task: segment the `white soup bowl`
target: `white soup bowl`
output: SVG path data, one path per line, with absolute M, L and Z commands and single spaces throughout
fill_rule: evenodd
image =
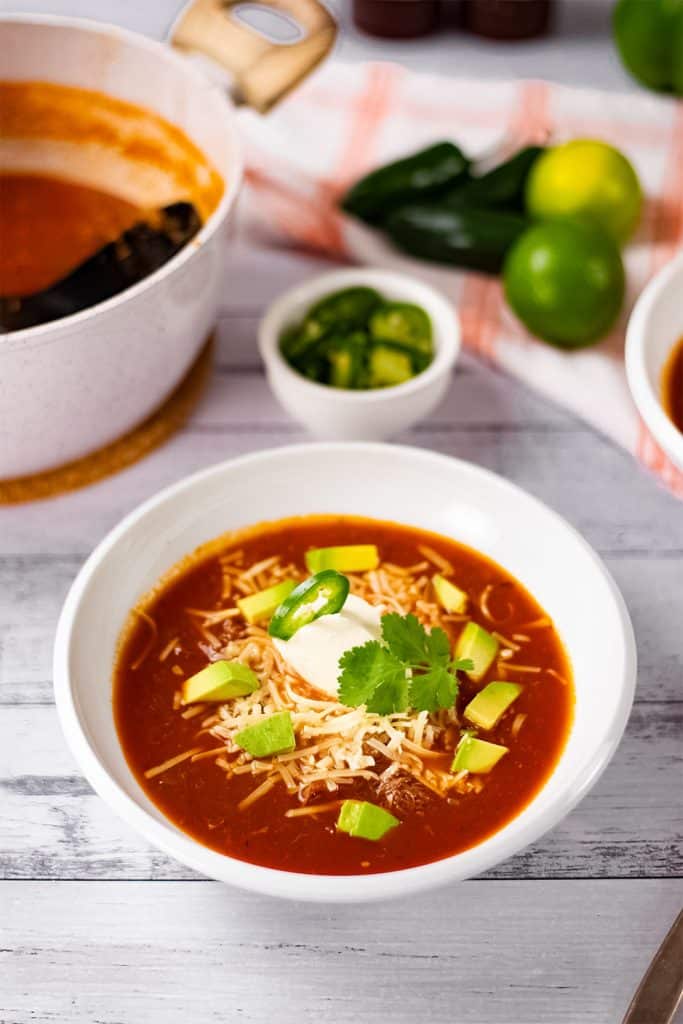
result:
M 463 461 L 407 447 L 345 443 L 286 447 L 242 457 L 205 470 L 167 489 L 132 512 L 100 544 L 82 568 L 67 597 L 58 627 L 54 661 L 55 694 L 60 718 L 69 745 L 89 782 L 118 815 L 159 849 L 205 875 L 260 893 L 312 901 L 363 901 L 408 894 L 484 872 L 521 849 L 559 822 L 593 785 L 617 747 L 632 705 L 636 673 L 636 655 L 632 628 L 624 602 L 602 562 L 574 529 L 541 503 L 496 475 Z M 521 813 L 493 835 L 466 851 L 422 866 L 367 876 L 326 876 L 280 871 L 244 862 L 205 847 L 177 828 L 148 798 L 126 762 L 115 728 L 112 704 L 112 673 L 119 635 L 130 610 L 174 564 L 203 543 L 224 533 L 259 521 L 312 513 L 352 514 L 399 521 L 452 537 L 498 562 L 524 584 L 553 619 L 573 667 L 576 706 L 565 749 L 547 782 Z

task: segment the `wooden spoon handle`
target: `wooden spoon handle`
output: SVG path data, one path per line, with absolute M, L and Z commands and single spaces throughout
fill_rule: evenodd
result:
M 316 0 L 259 0 L 260 4 L 284 15 L 297 24 L 304 36 L 298 41 L 290 44 L 275 43 L 233 16 L 230 9 L 244 0 L 192 0 L 181 12 L 171 31 L 170 42 L 179 48 L 204 54 L 218 63 L 233 76 L 236 88 L 236 99 L 264 113 L 309 73 L 330 51 L 336 35 L 336 23 L 323 5 Z
M 623 1024 L 671 1024 L 683 994 L 683 911 L 682 909 L 658 950 L 640 984 L 623 1019 Z

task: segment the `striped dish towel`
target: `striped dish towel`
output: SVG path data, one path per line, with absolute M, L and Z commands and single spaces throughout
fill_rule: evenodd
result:
M 627 387 L 623 357 L 624 333 L 629 311 L 648 279 L 683 246 L 683 103 L 649 94 L 625 95 L 565 87 L 538 81 L 495 82 L 418 74 L 393 64 L 347 65 L 331 61 L 266 118 L 244 111 L 241 116 L 247 151 L 246 231 L 254 238 L 321 251 L 338 260 L 407 269 L 432 282 L 451 298 L 460 313 L 465 345 L 579 415 L 633 453 L 675 493 L 683 498 L 683 475 L 668 461 L 640 420 Z M 351 183 L 368 170 L 438 140 L 450 137 L 475 157 L 533 142 L 562 141 L 574 137 L 596 137 L 615 145 L 633 161 L 648 197 L 639 231 L 625 252 L 628 281 L 627 301 L 617 326 L 598 347 L 567 354 L 533 339 L 506 308 L 499 279 L 418 263 L 397 254 L 374 232 L 338 211 L 337 201 Z

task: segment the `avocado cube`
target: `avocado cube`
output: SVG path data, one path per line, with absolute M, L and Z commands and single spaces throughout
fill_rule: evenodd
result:
M 333 569 L 339 572 L 358 572 L 375 569 L 379 566 L 379 555 L 377 547 L 371 544 L 364 545 L 350 545 L 313 549 L 306 552 L 305 560 L 307 568 L 310 573 L 315 574 L 323 570 Z
M 464 717 L 475 725 L 486 730 L 493 729 L 498 723 L 504 713 L 516 699 L 522 691 L 522 686 L 515 683 L 503 681 L 495 681 L 488 684 L 469 702 L 464 711 Z
M 495 637 L 473 621 L 469 621 L 459 637 L 455 649 L 455 659 L 470 659 L 473 663 L 473 668 L 466 672 L 469 678 L 476 682 L 480 681 L 484 676 L 497 656 L 499 644 Z
M 451 771 L 456 772 L 467 771 L 474 774 L 487 774 L 508 751 L 507 747 L 479 739 L 466 732 L 457 747 L 454 759 L 451 766 Z
M 344 800 L 337 821 L 337 829 L 355 837 L 376 841 L 380 839 L 389 831 L 400 824 L 399 820 L 382 808 L 369 802 L 354 800 Z
M 296 744 L 290 712 L 286 711 L 273 714 L 242 730 L 234 736 L 235 743 L 253 757 L 260 758 L 291 751 L 295 749 Z
M 468 595 L 454 584 L 438 573 L 432 580 L 436 596 L 439 602 L 448 613 L 461 614 L 466 611 L 468 602 Z
M 181 689 L 182 704 L 209 701 L 226 701 L 235 697 L 246 695 L 258 689 L 260 684 L 257 675 L 247 666 L 238 662 L 222 660 L 211 663 L 199 672 L 185 680 Z
M 246 596 L 237 600 L 237 605 L 246 621 L 251 625 L 270 618 L 277 608 L 292 591 L 296 585 L 295 581 L 286 580 L 257 593 Z

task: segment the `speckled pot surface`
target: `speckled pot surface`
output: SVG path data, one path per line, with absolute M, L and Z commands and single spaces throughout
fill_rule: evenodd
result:
M 46 80 L 103 92 L 154 111 L 181 129 L 206 156 L 225 181 L 224 195 L 194 240 L 158 271 L 110 300 L 59 321 L 0 336 L 0 479 L 34 473 L 62 464 L 102 447 L 140 422 L 167 397 L 187 371 L 214 324 L 223 278 L 223 255 L 226 242 L 226 224 L 241 183 L 241 154 L 233 109 L 223 90 L 209 80 L 188 61 L 162 44 L 116 28 L 72 19 L 28 16 L 0 17 L 0 42 L 5 80 Z

